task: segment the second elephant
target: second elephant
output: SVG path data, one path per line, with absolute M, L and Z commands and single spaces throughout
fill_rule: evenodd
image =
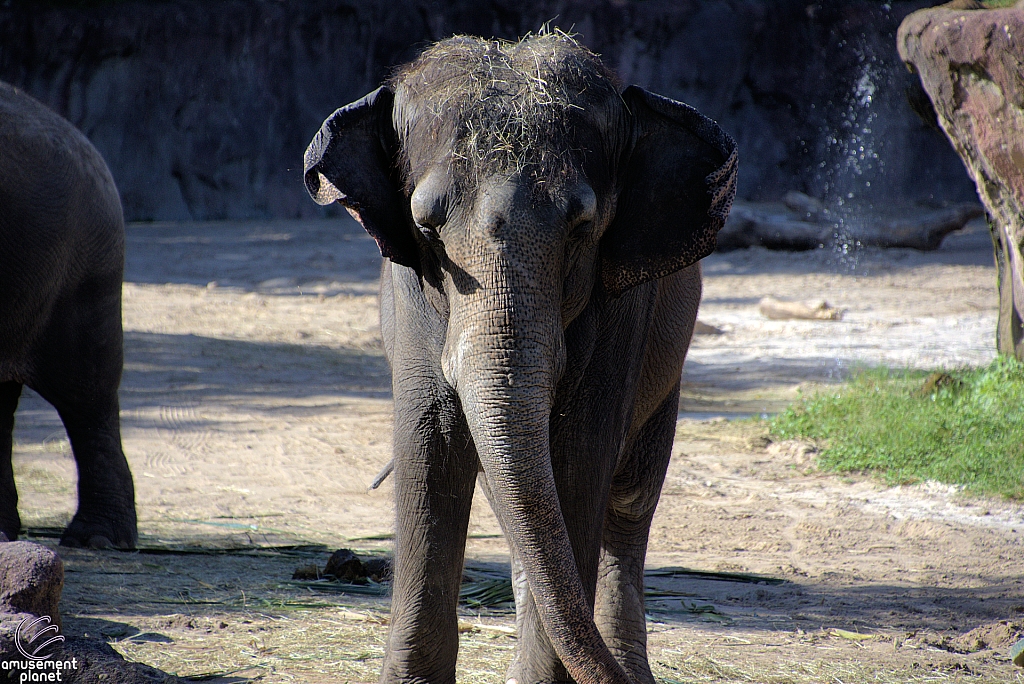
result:
M 0 531 L 13 540 L 21 528 L 11 459 L 14 416 L 23 386 L 31 387 L 56 408 L 66 428 L 78 469 L 78 510 L 62 535 L 60 543 L 75 546 L 135 548 L 137 534 L 133 480 L 121 446 L 118 391 L 122 370 L 121 294 L 125 244 L 124 223 L 118 192 L 106 164 L 91 143 L 68 122 L 19 90 L 0 82 Z

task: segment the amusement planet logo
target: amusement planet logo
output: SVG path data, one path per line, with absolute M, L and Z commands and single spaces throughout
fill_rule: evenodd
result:
M 78 670 L 78 663 L 76 657 L 69 660 L 52 660 L 53 654 L 47 652 L 48 647 L 65 641 L 65 637 L 59 634 L 59 630 L 48 615 L 34 618 L 26 618 L 17 628 L 14 639 L 16 648 L 23 660 L 8 660 L 0 661 L 0 668 L 7 673 L 9 681 L 15 681 L 15 673 L 19 684 L 25 684 L 29 682 L 61 682 L 66 670 Z

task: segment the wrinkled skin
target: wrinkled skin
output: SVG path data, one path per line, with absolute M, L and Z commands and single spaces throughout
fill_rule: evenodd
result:
M 104 161 L 86 138 L 63 119 L 23 93 L 0 82 L 0 531 L 15 540 L 21 527 L 11 460 L 14 415 L 23 386 L 31 387 L 56 408 L 66 428 L 78 469 L 78 510 L 60 540 L 66 546 L 133 548 L 137 540 L 133 480 L 121 446 L 117 392 L 122 370 L 121 285 L 124 260 L 124 224 L 118 193 Z
M 430 101 L 436 70 L 457 60 L 445 52 L 432 67 L 409 69 L 388 85 L 330 116 L 306 152 L 306 186 L 318 203 L 340 201 L 360 220 L 382 249 L 381 321 L 386 353 L 392 366 L 395 409 L 394 460 L 397 518 L 391 629 L 381 682 L 453 682 L 458 643 L 456 612 L 472 493 L 479 481 L 511 545 L 519 640 L 508 678 L 522 684 L 537 682 L 654 682 L 646 656 L 643 572 L 649 529 L 669 460 L 677 411 L 679 380 L 699 304 L 702 279 L 697 261 L 711 251 L 735 192 L 736 146 L 714 123 L 682 104 L 632 88 L 566 111 L 574 117 L 568 139 L 558 133 L 529 143 L 574 150 L 572 173 L 545 176 L 526 164 L 487 165 L 488 149 L 467 162 L 445 127 L 420 119 L 451 111 Z M 500 92 L 465 99 L 497 106 L 498 117 L 516 106 Z M 536 82 L 553 83 L 559 65 L 541 65 Z M 473 39 L 456 38 L 441 45 L 461 49 Z M 508 84 L 517 75 L 501 73 L 494 81 Z M 449 127 L 457 137 L 473 127 Z

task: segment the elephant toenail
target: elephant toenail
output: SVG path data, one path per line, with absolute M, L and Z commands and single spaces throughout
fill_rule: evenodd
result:
M 105 535 L 93 535 L 88 540 L 87 547 L 96 550 L 107 550 L 115 548 L 115 545 Z

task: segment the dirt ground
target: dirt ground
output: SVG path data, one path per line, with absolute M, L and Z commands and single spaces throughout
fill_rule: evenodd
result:
M 936 252 L 820 250 L 796 255 L 749 249 L 707 258 L 701 320 L 723 333 L 696 337 L 687 360 L 674 456 L 654 525 L 648 562 L 650 651 L 656 674 L 665 682 L 1022 682 L 1024 677 L 1008 660 L 1008 647 L 1024 627 L 1024 505 L 974 499 L 935 483 L 888 489 L 864 477 L 840 477 L 816 472 L 806 444 L 771 443 L 762 424 L 736 419 L 776 411 L 803 389 L 840 380 L 859 365 L 947 366 L 983 364 L 993 357 L 996 295 L 990 243 L 983 226 L 975 223 Z M 64 632 L 105 637 L 127 656 L 175 673 L 222 682 L 373 681 L 379 669 L 387 626 L 387 597 L 345 594 L 289 583 L 294 568 L 313 562 L 323 566 L 329 551 L 343 546 L 367 553 L 387 553 L 393 513 L 390 486 L 369 493 L 366 487 L 389 458 L 391 422 L 390 379 L 378 336 L 376 248 L 353 221 L 131 225 L 124 300 L 126 361 L 121 393 L 124 448 L 135 476 L 142 552 L 130 553 L 59 550 L 65 561 Z M 75 502 L 75 467 L 57 415 L 27 390 L 17 417 L 14 461 L 23 521 L 33 537 L 53 546 L 52 532 L 69 521 Z M 505 607 L 465 611 L 460 680 L 501 683 L 514 644 L 512 612 Z M 500 573 L 508 553 L 487 504 L 476 502 L 467 557 L 471 566 Z M 758 315 L 757 302 L 766 297 L 825 300 L 845 310 L 842 321 L 769 321 Z M 713 573 L 757 573 L 770 579 L 744 578 Z

